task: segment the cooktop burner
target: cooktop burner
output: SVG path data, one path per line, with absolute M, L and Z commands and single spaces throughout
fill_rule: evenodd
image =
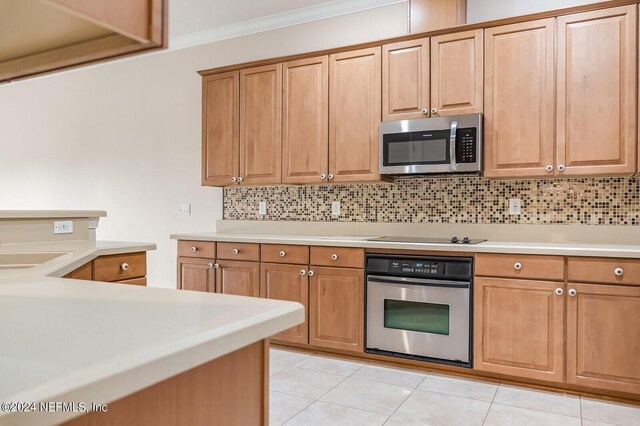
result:
M 402 242 L 411 243 L 445 244 L 476 244 L 487 241 L 484 239 L 471 239 L 468 237 L 459 238 L 455 236 L 451 238 L 440 238 L 418 237 L 404 237 L 384 236 L 382 237 L 371 238 L 366 241 Z

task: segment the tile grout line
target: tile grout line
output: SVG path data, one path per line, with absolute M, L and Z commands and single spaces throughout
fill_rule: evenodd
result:
M 499 391 L 501 386 L 502 386 L 502 382 L 498 382 L 498 385 L 491 401 L 490 402 L 489 407 L 485 416 L 482 423 L 483 426 L 486 422 L 490 411 L 494 404 L 495 400 L 496 397 Z

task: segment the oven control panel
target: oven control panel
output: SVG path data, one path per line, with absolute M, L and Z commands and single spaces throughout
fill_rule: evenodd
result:
M 442 274 L 444 269 L 444 265 L 442 262 L 434 261 L 412 260 L 395 260 L 391 259 L 389 262 L 388 272 L 393 273 L 409 273 L 413 275 L 424 275 L 428 276 Z
M 455 279 L 469 279 L 473 276 L 472 267 L 472 259 L 459 257 L 455 258 L 447 257 L 389 257 L 372 254 L 367 256 L 366 267 L 367 274 L 372 274 L 384 276 L 398 276 L 403 277 Z

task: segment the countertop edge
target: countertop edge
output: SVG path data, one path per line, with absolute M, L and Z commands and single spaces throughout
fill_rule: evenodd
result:
M 635 258 L 640 258 L 640 245 L 618 244 L 559 243 L 525 242 L 506 242 L 490 241 L 474 245 L 450 244 L 402 243 L 371 241 L 365 241 L 363 237 L 357 237 L 353 239 L 316 236 L 299 236 L 256 234 L 239 234 L 194 233 L 190 234 L 177 233 L 170 235 L 170 239 L 221 242 L 240 242 L 274 244 L 309 245 L 320 246 L 353 247 L 368 249 L 414 250 L 447 252 L 480 253 L 530 254 L 569 256 Z

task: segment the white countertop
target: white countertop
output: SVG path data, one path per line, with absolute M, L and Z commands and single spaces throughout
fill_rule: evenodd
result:
M 359 236 L 327 236 L 271 234 L 225 233 L 211 233 L 172 234 L 171 239 L 207 241 L 265 243 L 349 247 L 357 247 L 369 249 L 392 249 L 463 252 L 470 253 L 501 253 L 581 256 L 640 258 L 640 244 L 597 244 L 575 243 L 511 242 L 488 241 L 473 245 L 453 244 L 438 244 L 368 241 L 366 239 L 378 237 L 383 235 Z
M 110 242 L 86 242 L 0 245 L 0 253 L 41 252 L 66 252 L 63 256 L 29 269 L 0 271 L 0 402 L 62 401 L 107 403 L 272 335 L 304 321 L 304 308 L 298 303 L 255 298 L 58 278 L 95 257 L 102 255 L 155 249 L 155 244 Z M 0 425 L 38 425 L 60 423 L 83 413 L 8 413 L 0 411 Z
M 0 210 L 0 219 L 25 219 L 48 218 L 85 218 L 106 217 L 107 213 L 103 210 Z

